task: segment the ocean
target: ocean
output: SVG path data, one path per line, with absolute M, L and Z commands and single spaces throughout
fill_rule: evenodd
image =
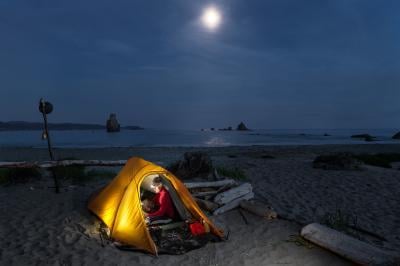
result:
M 51 140 L 54 147 L 67 148 L 120 147 L 140 147 L 181 146 L 204 147 L 237 146 L 268 145 L 309 145 L 332 144 L 370 144 L 379 143 L 383 144 L 400 143 L 400 141 L 390 139 L 399 130 L 393 129 L 283 129 L 243 131 L 211 131 L 189 130 L 175 130 L 145 129 L 143 130 L 126 130 L 116 133 L 110 133 L 100 130 L 88 130 L 50 131 Z M 42 131 L 4 131 L 0 133 L 0 147 L 29 147 L 38 148 L 47 147 L 47 142 L 41 139 Z M 376 141 L 372 142 L 349 138 L 354 134 L 364 134 L 364 132 L 376 137 Z M 323 135 L 328 133 L 328 137 Z

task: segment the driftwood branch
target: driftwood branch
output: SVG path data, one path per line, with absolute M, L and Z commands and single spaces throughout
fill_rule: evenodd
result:
M 198 192 L 192 193 L 192 196 L 197 197 L 213 196 L 217 194 L 219 192 L 215 191 L 205 191 L 203 192 Z
M 317 223 L 306 225 L 301 231 L 301 236 L 310 241 L 339 255 L 361 265 L 399 265 L 400 261 L 400 257 L 395 257 L 393 254 L 366 243 L 337 231 Z
M 57 161 L 43 161 L 25 162 L 27 161 L 19 162 L 0 162 L 0 168 L 50 168 L 60 166 L 78 166 L 76 165 L 85 166 L 120 166 L 126 164 L 126 160 L 117 160 L 113 161 L 105 160 L 61 160 Z
M 245 183 L 239 186 L 228 190 L 219 194 L 214 198 L 214 202 L 215 202 L 221 205 L 225 204 L 232 201 L 237 198 L 241 197 L 251 192 L 252 192 L 252 187 L 250 183 Z
M 224 180 L 217 181 L 203 182 L 186 182 L 184 183 L 187 188 L 190 189 L 196 188 L 215 187 L 221 187 L 226 185 L 230 185 L 232 186 L 236 185 L 236 181 L 232 179 L 228 179 Z
M 269 219 L 272 219 L 277 218 L 277 213 L 271 209 L 271 208 L 266 205 L 259 203 L 247 201 L 244 201 L 240 202 L 240 207 L 245 210 L 256 215 Z
M 219 207 L 219 205 L 213 202 L 197 198 L 195 198 L 196 203 L 198 204 L 201 209 L 206 210 L 212 212 L 215 210 Z
M 235 208 L 239 206 L 240 202 L 243 200 L 248 200 L 254 198 L 254 194 L 255 193 L 251 192 L 247 194 L 230 202 L 215 210 L 213 213 L 215 215 L 221 214 Z

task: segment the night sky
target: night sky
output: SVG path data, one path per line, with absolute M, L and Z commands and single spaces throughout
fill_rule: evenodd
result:
M 70 0 L 66 1 L 0 0 L 0 121 L 18 120 L 41 121 L 41 116 L 37 109 L 38 100 L 42 96 L 54 104 L 54 111 L 49 118 L 50 122 L 105 123 L 109 113 L 116 112 L 121 125 L 139 125 L 144 127 L 192 129 L 235 126 L 242 120 L 251 128 L 395 128 L 400 126 L 400 1 L 396 0 L 317 0 L 228 0 L 224 1 L 156 0 L 139 1 L 131 0 Z M 211 6 L 220 11 L 221 24 L 212 31 L 204 27 L 200 19 L 205 8 Z

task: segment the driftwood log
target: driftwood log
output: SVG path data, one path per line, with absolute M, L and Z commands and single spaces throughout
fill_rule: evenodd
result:
M 301 236 L 310 241 L 343 257 L 361 265 L 400 265 L 400 258 L 394 256 L 394 254 L 388 252 L 354 238 L 332 229 L 317 223 L 306 225 L 301 231 Z
M 113 161 L 105 160 L 60 160 L 58 161 L 45 161 L 25 162 L 27 161 L 19 162 L 0 162 L 0 168 L 50 168 L 60 166 L 75 166 L 79 165 L 84 166 L 118 166 L 125 165 L 127 161 L 125 160 L 117 160 Z
M 186 182 L 184 183 L 187 188 L 190 189 L 196 188 L 215 187 L 220 187 L 228 185 L 232 186 L 236 185 L 236 181 L 232 179 L 227 179 L 225 180 L 216 181 L 204 182 Z
M 206 210 L 212 212 L 215 210 L 219 207 L 219 205 L 213 202 L 197 198 L 195 198 L 196 203 L 198 204 L 201 209 Z
M 252 187 L 250 183 L 245 183 L 237 187 L 233 188 L 230 189 L 215 196 L 214 201 L 218 204 L 222 205 L 232 201 L 235 199 L 239 198 L 251 192 L 252 192 Z
M 217 194 L 219 192 L 217 191 L 204 191 L 202 192 L 196 192 L 192 193 L 191 192 L 192 196 L 196 197 L 200 197 L 213 196 Z
M 215 210 L 213 213 L 215 215 L 221 214 L 233 209 L 239 206 L 240 202 L 243 200 L 249 200 L 255 197 L 253 192 L 250 192 L 245 195 L 230 202 Z
M 277 213 L 274 211 L 268 206 L 261 203 L 255 202 L 245 201 L 241 201 L 240 203 L 240 207 L 245 210 L 259 216 L 269 219 L 273 219 L 277 218 Z

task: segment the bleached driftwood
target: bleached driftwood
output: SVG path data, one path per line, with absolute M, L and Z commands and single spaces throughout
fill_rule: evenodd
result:
M 225 212 L 235 208 L 239 206 L 240 202 L 243 200 L 248 200 L 254 198 L 254 193 L 252 192 L 250 192 L 245 195 L 232 201 L 221 207 L 215 210 L 213 213 L 215 215 L 221 214 Z
M 241 197 L 249 193 L 250 192 L 252 192 L 252 187 L 250 183 L 245 183 L 239 186 L 228 190 L 219 194 L 214 198 L 214 202 L 215 202 L 221 205 L 225 204 L 232 201 L 237 198 Z
M 219 192 L 217 191 L 205 191 L 203 192 L 196 192 L 191 194 L 195 197 L 215 196 L 213 195 L 215 195 Z
M 206 210 L 212 212 L 215 210 L 219 207 L 219 205 L 215 203 L 210 201 L 197 198 L 195 198 L 196 203 L 198 204 L 201 209 Z
M 126 160 L 117 160 L 113 161 L 105 160 L 61 160 L 57 161 L 43 161 L 25 162 L 27 161 L 19 162 L 0 162 L 0 168 L 48 168 L 60 166 L 75 166 L 79 165 L 84 166 L 120 166 L 126 164 Z
M 356 263 L 362 265 L 400 265 L 400 258 L 394 256 L 394 254 L 388 252 L 354 238 L 332 229 L 317 223 L 306 225 L 301 231 L 301 236 L 310 241 L 339 255 Z
M 216 181 L 204 182 L 186 182 L 184 183 L 185 185 L 188 189 L 206 187 L 221 187 L 226 185 L 230 185 L 232 186 L 236 185 L 236 181 L 232 179 L 227 179 L 225 180 Z
M 277 218 L 277 213 L 270 208 L 269 206 L 259 203 L 247 201 L 241 201 L 240 203 L 240 207 L 245 210 L 250 212 L 254 214 L 268 219 L 272 219 Z

